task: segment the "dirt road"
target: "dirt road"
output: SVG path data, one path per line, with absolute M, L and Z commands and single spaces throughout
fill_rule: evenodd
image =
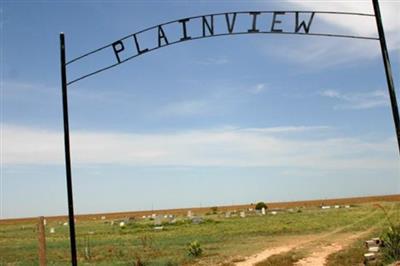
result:
M 235 264 L 237 266 L 251 266 L 263 261 L 274 255 L 282 254 L 296 249 L 299 250 L 313 250 L 315 251 L 308 254 L 311 254 L 296 263 L 297 266 L 316 265 L 324 265 L 328 256 L 343 249 L 348 246 L 356 240 L 371 232 L 374 227 L 371 228 L 366 231 L 357 233 L 342 233 L 347 229 L 359 223 L 364 221 L 374 215 L 378 211 L 374 211 L 362 218 L 349 225 L 343 226 L 324 234 L 306 236 L 304 239 L 292 241 L 290 244 L 286 243 L 279 246 L 269 248 L 257 254 L 248 257 L 244 260 Z

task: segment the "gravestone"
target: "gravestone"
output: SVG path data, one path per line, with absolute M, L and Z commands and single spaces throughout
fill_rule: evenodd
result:
M 243 211 L 240 212 L 240 217 L 243 218 L 247 217 L 246 216 L 246 213 Z
M 266 213 L 266 211 L 264 207 L 261 209 L 262 216 L 263 215 L 267 214 Z
M 163 216 L 161 215 L 157 215 L 154 219 L 154 224 L 157 228 L 157 226 L 161 226 L 162 224 L 162 220 Z
M 201 217 L 193 217 L 192 219 L 192 223 L 195 224 L 200 224 L 204 222 L 204 219 Z

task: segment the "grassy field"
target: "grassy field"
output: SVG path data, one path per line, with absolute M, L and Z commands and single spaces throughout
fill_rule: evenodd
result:
M 238 216 L 227 218 L 222 212 L 203 216 L 204 223 L 194 224 L 183 216 L 177 217 L 175 223 L 163 222 L 163 230 L 155 230 L 153 219 L 136 219 L 124 228 L 119 227 L 117 221 L 112 226 L 110 218 L 78 221 L 76 225 L 79 262 L 85 265 L 142 265 L 231 265 L 244 260 L 247 256 L 284 243 L 293 243 L 318 236 L 319 242 L 336 237 L 345 237 L 347 233 L 367 232 L 371 235 L 379 235 L 386 226 L 383 212 L 370 203 L 344 208 L 322 210 L 316 207 L 299 208 L 281 211 L 274 215 L 270 213 L 264 216 L 249 212 L 245 219 Z M 9 223 L 0 223 L 0 265 L 37 265 L 37 249 L 38 251 L 36 224 L 31 220 Z M 64 226 L 65 219 L 48 221 L 46 227 L 47 249 L 48 265 L 69 265 L 69 251 L 68 226 Z M 355 265 L 362 262 L 362 240 L 358 240 L 347 249 L 331 255 L 328 259 L 329 265 Z M 299 249 L 274 256 L 257 265 L 291 265 L 309 253 L 315 241 Z M 197 259 L 188 255 L 187 244 L 193 241 L 199 241 L 204 253 Z M 382 205 L 396 215 L 400 210 L 400 203 L 382 203 Z M 55 233 L 50 233 L 50 228 L 54 228 Z M 348 259 L 356 254 L 356 259 Z

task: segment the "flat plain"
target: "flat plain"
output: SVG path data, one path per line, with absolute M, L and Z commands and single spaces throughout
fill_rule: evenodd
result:
M 192 209 L 193 217 L 202 217 L 196 222 L 186 216 L 187 210 L 180 209 L 179 212 L 170 210 L 151 212 L 86 215 L 77 217 L 76 225 L 78 254 L 80 264 L 89 265 L 262 265 L 356 265 L 362 263 L 365 250 L 363 243 L 366 239 L 380 235 L 388 225 L 387 217 L 379 206 L 386 208 L 392 221 L 400 222 L 400 194 L 388 197 L 373 197 L 368 200 L 324 201 L 324 205 L 331 208 L 321 209 L 321 201 L 310 204 L 300 202 L 279 206 L 269 205 L 266 215 L 256 212 L 253 205 Z M 37 219 L 0 220 L 0 265 L 38 265 L 38 248 Z M 69 265 L 69 245 L 67 217 L 46 217 L 46 240 L 48 265 Z M 197 257 L 188 255 L 188 244 L 197 240 L 203 252 Z M 246 217 L 240 217 L 243 211 Z

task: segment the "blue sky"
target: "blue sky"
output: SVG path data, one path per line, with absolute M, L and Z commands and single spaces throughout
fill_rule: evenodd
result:
M 377 41 L 304 36 L 245 35 L 211 38 L 172 45 L 141 56 L 102 73 L 69 86 L 70 122 L 75 208 L 77 213 L 85 213 L 248 203 L 259 201 L 281 201 L 400 193 L 400 164 L 379 45 Z M 2 1 L 1 10 L 1 218 L 66 214 L 67 210 L 63 146 L 59 54 L 59 32 L 66 32 L 67 59 L 71 59 L 136 31 L 168 21 L 208 13 L 255 10 L 319 10 L 373 12 L 370 2 L 265 1 L 186 1 L 50 2 Z M 311 32 L 330 32 L 377 36 L 373 18 L 355 18 L 346 16 L 316 15 Z M 381 5 L 396 87 L 399 96 L 400 38 L 398 14 L 400 6 L 397 2 L 382 1 Z M 92 67 L 94 63 L 82 66 L 70 66 L 67 71 L 70 77 Z M 112 55 L 97 60 L 101 63 L 116 60 Z M 247 27 L 244 20 L 237 26 Z

